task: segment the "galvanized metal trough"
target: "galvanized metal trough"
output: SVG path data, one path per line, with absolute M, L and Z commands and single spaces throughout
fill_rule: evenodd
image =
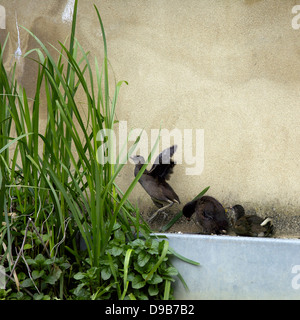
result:
M 195 266 L 174 258 L 172 262 L 182 275 L 188 286 L 190 291 L 186 291 L 180 281 L 176 280 L 174 288 L 174 295 L 176 299 L 300 299 L 300 239 L 257 238 L 230 236 L 199 235 L 189 234 L 175 234 L 169 233 L 165 234 L 169 240 L 170 247 L 186 258 L 199 262 L 201 266 Z

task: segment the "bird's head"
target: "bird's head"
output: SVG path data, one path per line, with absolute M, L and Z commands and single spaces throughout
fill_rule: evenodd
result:
M 135 156 L 131 156 L 130 159 L 132 159 L 135 164 L 144 164 L 145 162 L 145 160 L 143 156 L 137 155 Z
M 245 215 L 245 211 L 243 207 L 244 206 L 239 205 L 235 205 L 231 207 L 227 207 L 226 206 L 225 211 L 228 217 L 232 224 L 235 224 L 237 220 L 241 218 L 241 217 Z
M 185 216 L 188 221 L 192 220 L 191 219 L 191 216 L 194 214 L 196 205 L 197 203 L 198 202 L 194 200 L 190 202 L 189 202 L 183 207 L 182 212 L 184 216 Z

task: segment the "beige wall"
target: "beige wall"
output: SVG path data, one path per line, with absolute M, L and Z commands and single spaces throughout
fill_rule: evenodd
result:
M 85 49 L 100 57 L 102 53 L 101 35 L 93 4 L 97 5 L 102 16 L 106 31 L 110 61 L 117 80 L 127 80 L 130 84 L 121 89 L 117 114 L 119 120 L 128 120 L 128 128 L 145 128 L 148 134 L 152 128 L 162 127 L 169 129 L 204 129 L 204 169 L 201 175 L 185 176 L 185 163 L 176 167 L 171 183 L 183 203 L 189 200 L 209 184 L 211 194 L 227 205 L 239 202 L 264 211 L 272 211 L 273 215 L 281 214 L 300 215 L 300 30 L 292 29 L 293 7 L 298 2 L 289 0 L 233 1 L 188 0 L 184 1 L 170 0 L 137 1 L 111 0 L 100 1 L 80 0 L 79 5 L 77 36 Z M 6 56 L 6 64 L 13 62 L 18 45 L 16 22 L 29 28 L 43 41 L 57 44 L 57 40 L 65 40 L 71 25 L 61 20 L 68 1 L 57 0 L 41 1 L 5 0 L 0 3 L 6 8 L 6 29 L 0 30 L 2 42 L 6 33 L 10 31 L 9 52 Z M 32 62 L 20 59 L 18 67 L 19 77 L 23 85 L 32 93 L 32 80 L 36 70 Z M 35 44 L 24 30 L 20 30 L 20 47 L 23 54 Z M 133 177 L 133 166 L 129 164 L 121 174 L 120 183 L 125 188 Z M 135 191 L 133 199 L 137 199 L 142 207 L 151 203 L 139 185 Z

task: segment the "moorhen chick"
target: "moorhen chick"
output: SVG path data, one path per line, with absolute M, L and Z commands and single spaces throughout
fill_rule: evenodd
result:
M 209 234 L 223 234 L 227 233 L 229 225 L 225 210 L 218 200 L 210 196 L 203 196 L 200 198 L 189 202 L 184 206 L 183 210 L 183 214 L 189 221 L 192 215 L 196 216 L 195 217 L 194 222 L 201 228 L 202 228 L 204 233 Z
M 242 205 L 236 205 L 227 209 L 226 208 L 227 213 L 230 218 L 233 227 L 233 231 L 239 236 L 262 237 L 267 237 L 273 235 L 274 229 L 271 218 L 265 217 L 267 218 L 262 218 L 254 214 L 252 215 L 245 215 L 245 211 Z
M 148 219 L 148 223 L 156 217 L 159 212 L 164 212 L 164 210 L 170 207 L 176 203 L 180 203 L 179 197 L 172 188 L 166 181 L 170 179 L 170 174 L 173 173 L 173 169 L 175 165 L 175 163 L 171 158 L 177 149 L 177 145 L 174 145 L 164 150 L 159 154 L 155 160 L 153 165 L 149 171 L 145 170 L 141 177 L 140 176 L 139 182 L 144 189 L 149 195 L 154 203 L 159 209 Z M 142 156 L 139 155 L 131 157 L 135 164 L 134 175 L 136 176 L 144 164 L 145 160 Z

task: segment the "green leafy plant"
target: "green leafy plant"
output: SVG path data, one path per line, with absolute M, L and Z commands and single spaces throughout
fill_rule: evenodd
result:
M 3 55 L 8 37 L 0 49 L 0 214 L 0 241 L 0 264 L 5 265 L 8 277 L 7 290 L 2 291 L 2 297 L 9 299 L 56 299 L 83 298 L 96 299 L 101 298 L 134 299 L 158 296 L 167 299 L 172 297 L 171 283 L 177 271 L 168 263 L 169 254 L 176 255 L 165 240 L 158 242 L 152 238 L 151 231 L 140 215 L 138 209 L 131 204 L 129 196 L 150 160 L 158 143 L 158 138 L 145 164 L 124 193 L 118 186 L 116 179 L 139 142 L 139 136 L 128 150 L 124 150 L 112 161 L 115 146 L 110 136 L 116 122 L 115 116 L 117 100 L 120 88 L 127 81 L 120 81 L 113 84 L 109 83 L 109 68 L 105 30 L 98 10 L 95 6 L 102 34 L 104 52 L 101 67 L 96 57 L 91 64 L 90 54 L 84 50 L 75 37 L 77 9 L 78 0 L 75 0 L 69 46 L 59 42 L 59 49 L 54 47 L 57 58 L 51 55 L 49 50 L 31 31 L 24 28 L 36 41 L 39 47 L 26 53 L 25 57 L 36 62 L 37 74 L 34 98 L 30 99 L 15 79 L 15 67 L 7 74 L 3 61 Z M 40 103 L 42 93 L 46 101 L 47 121 L 44 130 L 40 125 Z M 84 111 L 78 101 L 78 92 L 85 105 Z M 79 250 L 80 242 L 85 244 L 86 250 Z M 114 91 L 111 99 L 110 92 L 114 86 Z
M 73 277 L 80 282 L 74 291 L 74 295 L 80 299 L 97 299 L 101 298 L 120 299 L 169 299 L 173 297 L 170 282 L 176 281 L 174 277 L 178 275 L 178 271 L 171 265 L 169 258 L 173 254 L 169 249 L 168 241 L 164 240 L 160 241 L 149 235 L 146 240 L 141 238 L 126 242 L 125 235 L 120 225 L 117 225 L 114 232 L 114 238 L 109 242 L 105 251 L 105 255 L 101 261 L 99 271 L 96 267 L 91 267 L 85 272 L 78 272 Z M 98 287 L 97 274 L 100 270 L 100 276 L 103 281 L 103 285 Z
M 70 264 L 63 258 L 52 258 L 48 259 L 41 254 L 38 254 L 34 259 L 28 258 L 26 259 L 26 263 L 30 268 L 31 271 L 29 273 L 30 277 L 27 277 L 26 273 L 19 273 L 19 280 L 23 280 L 20 283 L 23 288 L 35 288 L 37 292 L 33 297 L 35 300 L 46 299 L 50 299 L 50 295 L 55 296 L 59 296 L 59 283 L 62 275 L 69 267 L 70 269 Z M 46 291 L 49 293 L 46 296 L 44 293 L 42 293 Z
M 25 255 L 24 258 L 25 263 L 20 266 L 23 266 L 23 271 L 19 268 L 17 278 L 17 283 L 20 288 L 17 292 L 13 290 L 13 286 L 10 282 L 6 290 L 2 289 L 2 295 L 4 295 L 6 299 L 14 299 L 25 300 L 29 299 L 42 300 L 47 300 L 60 297 L 60 291 L 63 290 L 63 283 L 64 275 L 71 266 L 67 261 L 65 257 L 59 258 L 46 258 L 43 254 L 39 254 L 33 259 Z M 9 268 L 7 268 L 7 272 L 9 273 Z

